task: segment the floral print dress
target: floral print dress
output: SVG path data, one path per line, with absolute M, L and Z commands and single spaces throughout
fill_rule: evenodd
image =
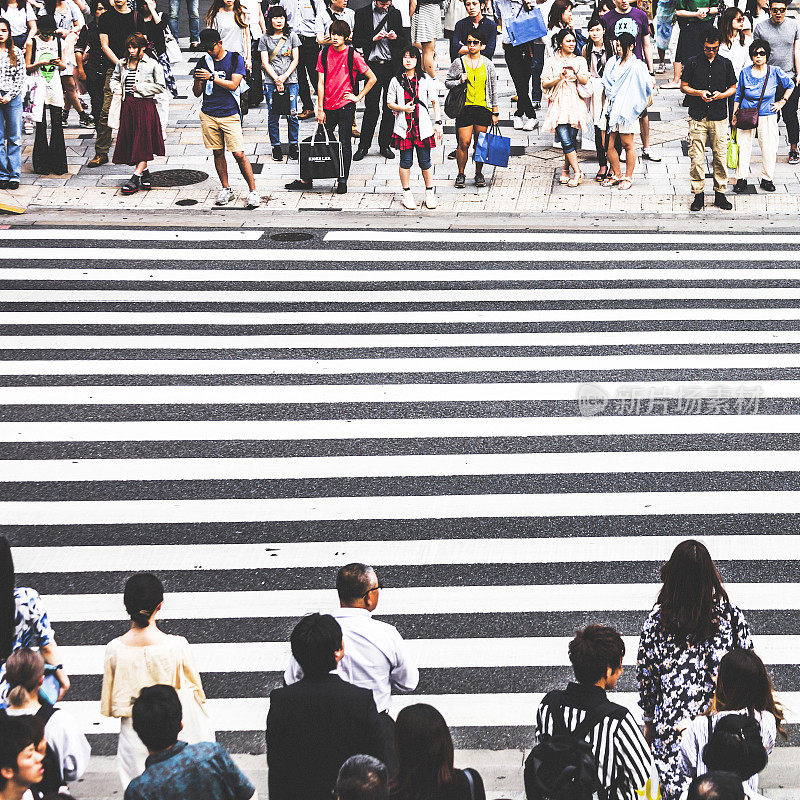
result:
M 637 677 L 640 701 L 645 721 L 654 723 L 656 736 L 652 749 L 660 780 L 663 800 L 678 800 L 688 781 L 679 768 L 681 735 L 677 728 L 678 722 L 702 714 L 709 709 L 715 690 L 715 679 L 721 659 L 729 651 L 736 648 L 751 649 L 752 645 L 748 625 L 741 610 L 723 599 L 717 606 L 716 629 L 706 641 L 694 643 L 686 637 L 678 637 L 666 631 L 661 623 L 660 607 L 656 606 L 650 613 L 643 627 L 638 650 Z

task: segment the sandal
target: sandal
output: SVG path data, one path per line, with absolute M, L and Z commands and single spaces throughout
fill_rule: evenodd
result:
M 621 179 L 618 183 L 617 188 L 621 190 L 629 190 L 633 183 L 632 179 L 626 177 Z
M 602 181 L 601 185 L 604 187 L 612 187 L 617 185 L 622 179 L 618 177 L 611 175 L 607 175 L 607 177 Z
M 562 170 L 559 181 L 560 184 L 565 185 L 569 182 L 570 179 L 569 174 L 566 170 Z
M 606 167 L 601 169 L 596 173 L 595 180 L 601 184 L 608 176 L 608 168 Z
M 574 188 L 578 186 L 582 183 L 583 177 L 583 172 L 579 172 L 571 178 L 567 183 L 568 187 Z

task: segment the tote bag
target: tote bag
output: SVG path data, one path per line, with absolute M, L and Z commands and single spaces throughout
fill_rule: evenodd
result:
M 183 727 L 178 737 L 183 741 L 192 744 L 215 741 L 215 730 L 199 692 L 199 688 L 185 677 L 182 666 L 179 662 L 177 675 L 176 688 L 182 707 L 182 717 Z
M 509 162 L 511 142 L 510 138 L 501 135 L 499 127 L 493 126 L 490 131 L 479 133 L 474 156 L 475 162 L 489 164 L 498 167 L 507 167 Z
M 727 148 L 727 155 L 726 162 L 727 168 L 733 170 L 738 168 L 739 160 L 739 147 L 737 140 L 736 128 L 733 127 Z
M 341 143 L 335 139 L 330 138 L 328 131 L 324 126 L 319 124 L 314 135 L 301 141 L 299 147 L 300 177 L 304 180 L 312 180 L 330 178 L 340 179 L 344 177 L 342 151 Z
M 455 119 L 462 114 L 465 104 L 467 89 L 467 82 L 462 82 L 449 89 L 444 102 L 444 110 L 446 115 L 450 118 Z M 463 57 L 460 58 L 462 74 L 466 73 L 466 69 Z
M 512 45 L 517 46 L 527 43 L 547 35 L 547 28 L 541 12 L 538 8 L 534 8 L 524 13 L 521 9 L 517 16 L 507 22 L 507 32 Z

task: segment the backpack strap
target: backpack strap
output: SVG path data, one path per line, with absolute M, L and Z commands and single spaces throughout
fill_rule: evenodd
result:
M 348 73 L 350 78 L 351 84 L 351 91 L 356 92 L 357 86 L 356 77 L 354 73 L 354 49 L 352 46 L 348 46 L 348 54 L 347 58 L 348 68 Z
M 565 704 L 564 701 L 564 692 L 560 690 L 550 691 L 543 699 L 541 703 L 549 708 L 553 722 L 553 731 L 554 735 L 559 736 L 567 735 L 569 732 L 566 726 L 564 715 Z
M 605 701 L 587 712 L 585 717 L 572 733 L 578 739 L 585 739 L 594 727 L 605 718 L 611 718 L 622 719 L 627 713 L 627 709 L 610 701 Z
M 43 724 L 47 725 L 46 724 L 49 720 L 59 709 L 53 706 L 49 706 L 42 704 L 35 714 L 35 716 L 41 720 Z

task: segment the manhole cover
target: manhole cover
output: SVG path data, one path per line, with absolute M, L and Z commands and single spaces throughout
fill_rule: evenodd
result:
M 182 169 L 169 169 L 151 172 L 151 177 L 153 186 L 160 187 L 169 187 L 186 186 L 199 183 L 208 179 L 209 175 L 206 173 L 198 170 Z
M 198 203 L 196 199 L 186 198 L 176 201 L 176 205 L 183 206 L 192 206 Z
M 314 235 L 306 232 L 289 231 L 285 232 L 273 234 L 269 237 L 272 241 L 282 242 L 295 242 L 308 241 L 314 238 Z

